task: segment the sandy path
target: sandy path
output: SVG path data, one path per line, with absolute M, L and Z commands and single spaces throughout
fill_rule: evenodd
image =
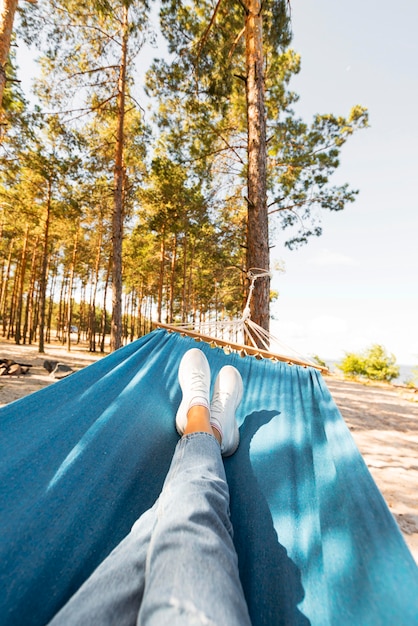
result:
M 11 376 L 0 376 L 0 407 L 55 382 L 43 366 L 44 360 L 54 360 L 71 366 L 75 371 L 100 359 L 103 355 L 89 353 L 85 347 L 74 346 L 70 352 L 58 342 L 46 345 L 45 354 L 39 354 L 37 346 L 17 346 L 13 343 L 0 338 L 0 359 L 11 359 L 19 363 L 32 365 L 28 373 L 19 377 Z
M 399 390 L 387 385 L 364 385 L 327 376 L 326 382 L 373 476 L 402 531 L 414 558 L 418 563 L 418 394 Z M 54 382 L 43 366 L 45 359 L 57 360 L 78 369 L 100 359 L 102 355 L 89 353 L 85 347 L 74 346 L 70 354 L 58 343 L 46 346 L 46 354 L 40 355 L 35 346 L 18 346 L 0 339 L 0 358 L 9 358 L 21 363 L 33 364 L 28 374 L 20 377 L 0 376 L 0 406 L 22 397 Z
M 345 420 L 368 467 L 401 529 L 405 539 L 417 563 L 418 557 L 418 394 L 388 386 L 367 385 L 326 377 L 326 383 Z

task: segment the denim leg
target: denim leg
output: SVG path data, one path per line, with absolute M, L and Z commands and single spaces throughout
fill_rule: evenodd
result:
M 98 567 L 81 587 L 48 625 L 52 626 L 135 626 L 144 591 L 146 555 L 155 521 L 155 512 L 158 500 L 154 506 L 143 514 L 137 521 L 130 532 L 125 538 Z
M 146 561 L 145 590 L 138 618 L 138 626 L 173 626 L 201 624 L 223 626 L 246 626 L 251 624 L 239 577 L 237 557 L 232 539 L 232 527 L 229 516 L 229 492 L 218 442 L 212 435 L 205 433 L 193 433 L 182 438 L 179 442 L 156 509 L 156 522 L 151 538 Z
M 220 626 L 246 626 L 251 624 L 238 573 L 237 557 L 232 540 L 232 527 L 229 517 L 229 494 L 219 445 L 213 436 L 205 433 L 194 433 L 182 438 L 178 444 L 161 494 L 154 506 L 140 517 L 127 537 L 119 544 L 53 619 L 48 626 L 132 626 L 136 624 L 148 626 L 210 624 Z

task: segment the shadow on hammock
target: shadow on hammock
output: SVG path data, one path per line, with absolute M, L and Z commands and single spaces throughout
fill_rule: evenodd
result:
M 271 409 L 252 413 L 246 417 L 240 428 L 240 445 L 235 455 L 225 462 L 227 478 L 231 493 L 231 517 L 234 528 L 234 541 L 239 557 L 240 574 L 252 622 L 260 626 L 280 626 L 288 624 L 307 626 L 311 623 L 296 607 L 304 598 L 300 571 L 293 561 L 289 558 L 285 547 L 281 545 L 274 525 L 269 505 L 254 472 L 250 454 L 251 441 L 258 430 L 280 413 Z

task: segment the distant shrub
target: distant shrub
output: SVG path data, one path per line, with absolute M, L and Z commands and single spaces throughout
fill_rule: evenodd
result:
M 343 372 L 345 376 L 350 377 L 365 376 L 365 365 L 364 358 L 354 353 L 346 353 L 345 357 L 340 364 L 337 364 L 337 367 Z
M 411 389 L 417 389 L 418 385 L 416 380 L 409 378 L 404 381 L 405 386 Z
M 399 376 L 400 367 L 396 365 L 396 359 L 394 355 L 387 354 L 385 348 L 378 344 L 374 344 L 363 353 L 359 354 L 351 353 L 346 353 L 346 356 L 337 367 L 348 377 L 360 377 L 372 380 L 389 382 Z

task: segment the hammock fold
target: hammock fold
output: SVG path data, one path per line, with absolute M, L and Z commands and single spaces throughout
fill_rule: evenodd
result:
M 370 474 L 318 370 L 233 353 L 226 355 L 222 349 L 159 329 L 61 381 L 0 409 L 0 613 L 2 626 L 44 626 L 125 535 L 142 512 L 148 509 L 159 495 L 178 437 L 173 424 L 181 393 L 176 374 L 181 357 L 189 348 L 198 346 L 208 357 L 214 379 L 221 366 L 232 363 L 242 374 L 245 392 L 239 411 L 241 442 L 236 454 L 224 461 L 231 494 L 231 513 L 242 581 L 253 626 L 303 625 L 328 626 L 408 626 L 418 622 L 418 570 L 398 528 Z

